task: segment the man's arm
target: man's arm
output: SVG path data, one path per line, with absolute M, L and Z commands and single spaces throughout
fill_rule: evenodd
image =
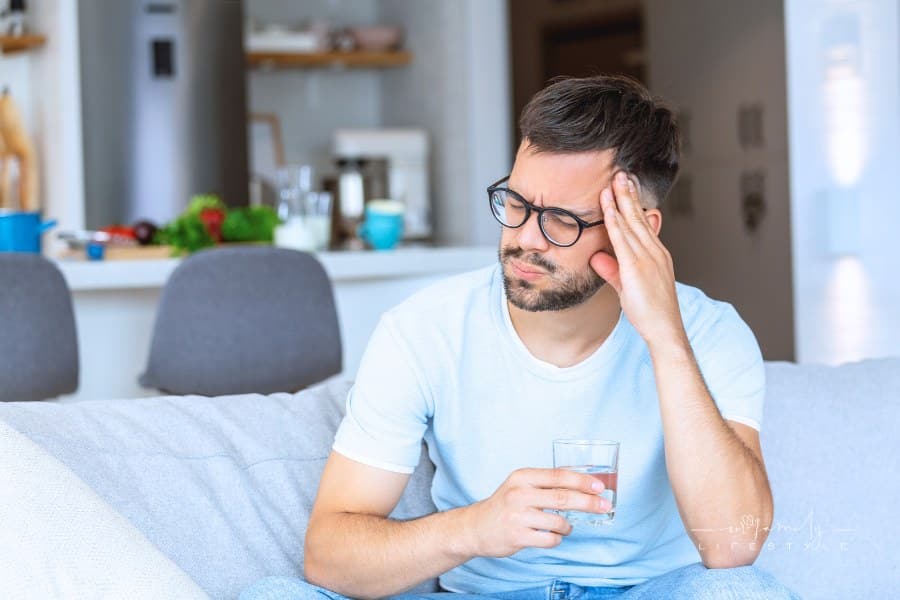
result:
M 661 226 L 661 213 L 655 208 L 643 209 L 638 187 L 623 171 L 614 176 L 612 185 L 601 192 L 601 208 L 615 256 L 600 251 L 591 257 L 590 264 L 618 293 L 623 312 L 648 345 L 653 363 L 663 425 L 666 462 L 670 481 L 682 518 L 707 567 L 731 567 L 753 563 L 772 521 L 773 503 L 756 432 L 747 426 L 723 420 L 705 384 L 687 338 L 681 316 L 675 284 L 673 259 L 658 237 Z
M 448 511 L 409 521 L 394 521 L 386 518 L 399 501 L 410 476 L 373 467 L 351 460 L 336 452 L 332 452 L 326 464 L 313 510 L 310 519 L 305 542 L 305 577 L 309 582 L 342 594 L 358 598 L 376 598 L 392 595 L 446 572 L 471 558 L 467 547 L 471 545 L 465 538 L 469 533 L 463 521 L 466 515 L 460 510 Z
M 489 498 L 467 506 L 404 522 L 386 519 L 401 497 L 409 476 L 365 465 L 332 451 L 324 471 L 305 540 L 305 576 L 309 582 L 350 597 L 366 599 L 394 595 L 441 574 L 477 556 L 504 557 L 528 547 L 549 548 L 557 546 L 573 529 L 565 518 L 543 509 L 570 510 L 600 513 L 610 510 L 610 501 L 599 497 L 604 485 L 589 475 L 560 469 L 521 469 L 513 472 Z
M 773 502 L 759 442 L 758 432 L 747 425 L 723 419 L 705 384 L 687 338 L 660 340 L 648 344 L 653 362 L 663 427 L 666 463 L 670 481 L 686 530 L 699 549 L 704 564 L 712 569 L 753 564 L 766 538 L 773 518 Z

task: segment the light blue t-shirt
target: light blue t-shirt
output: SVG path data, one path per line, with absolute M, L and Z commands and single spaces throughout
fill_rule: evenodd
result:
M 679 516 L 666 470 L 659 404 L 648 347 L 622 313 L 612 333 L 592 355 L 577 365 L 560 369 L 531 355 L 512 327 L 499 265 L 450 278 L 418 293 L 384 315 L 371 338 L 347 402 L 347 413 L 336 435 L 334 450 L 353 460 L 390 471 L 411 473 L 418 464 L 423 436 L 436 469 L 432 489 L 433 501 L 440 512 L 487 499 L 516 468 L 551 468 L 553 438 L 608 439 L 621 441 L 615 523 L 601 527 L 579 526 L 554 549 L 527 548 L 507 558 L 475 558 L 439 577 L 443 587 L 452 591 L 475 593 L 501 592 L 538 586 L 559 579 L 585 586 L 629 586 L 700 560 Z M 730 304 L 711 300 L 697 289 L 677 283 L 677 293 L 685 327 L 707 385 L 723 417 L 760 429 L 765 385 L 763 361 L 755 337 Z

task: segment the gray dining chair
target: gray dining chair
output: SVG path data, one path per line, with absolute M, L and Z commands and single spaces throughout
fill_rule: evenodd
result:
M 70 291 L 59 269 L 50 261 L 37 254 L 15 253 L 0 253 L 0 402 L 45 400 L 77 391 L 79 381 L 79 359 L 75 319 Z
M 237 248 L 220 248 L 202 251 L 188 257 L 176 268 L 165 285 L 158 308 L 146 371 L 138 378 L 141 386 L 176 395 L 196 394 L 208 396 L 247 393 L 294 392 L 342 371 L 342 351 L 339 327 L 331 283 L 322 266 L 313 255 L 280 248 L 249 246 Z

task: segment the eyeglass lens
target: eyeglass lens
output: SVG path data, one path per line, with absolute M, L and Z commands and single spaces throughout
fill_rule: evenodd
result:
M 576 242 L 580 234 L 580 226 L 573 216 L 560 209 L 544 209 L 540 216 L 540 227 L 545 236 L 552 242 L 558 245 L 567 246 Z M 522 226 L 525 222 L 529 215 L 528 207 L 520 200 L 505 190 L 499 189 L 493 191 L 491 195 L 491 208 L 496 219 L 503 225 L 513 228 Z

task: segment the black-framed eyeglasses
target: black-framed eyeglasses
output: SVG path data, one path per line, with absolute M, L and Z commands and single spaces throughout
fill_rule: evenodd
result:
M 506 187 L 500 187 L 510 178 L 506 176 L 488 187 L 487 190 L 491 211 L 496 220 L 502 225 L 509 228 L 518 228 L 526 224 L 533 210 L 538 216 L 539 227 L 546 240 L 559 247 L 570 247 L 579 240 L 584 229 L 603 224 L 603 220 L 589 222 L 564 209 L 552 207 L 545 208 L 534 205 L 516 192 Z

